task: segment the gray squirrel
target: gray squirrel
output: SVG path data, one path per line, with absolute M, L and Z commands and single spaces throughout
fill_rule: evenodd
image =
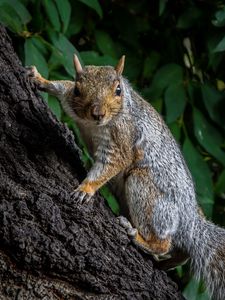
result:
M 76 81 L 48 81 L 41 76 L 35 67 L 30 67 L 27 72 L 40 90 L 45 91 L 59 98 L 64 109 L 76 122 L 87 145 L 90 152 L 94 158 L 94 163 L 83 182 L 76 189 L 73 194 L 73 198 L 82 203 L 88 203 L 90 199 L 101 186 L 110 181 L 114 192 L 119 197 L 126 218 L 120 216 L 120 224 L 125 227 L 129 235 L 137 245 L 154 255 L 162 256 L 173 252 L 173 249 L 179 249 L 190 256 L 192 269 L 197 279 L 202 278 L 211 296 L 218 300 L 225 300 L 225 230 L 206 220 L 197 205 L 194 184 L 179 147 L 162 118 L 149 103 L 144 100 L 131 86 L 122 74 L 124 68 L 125 56 L 122 57 L 115 68 L 111 66 L 88 66 L 82 67 L 76 54 L 74 60 L 76 75 Z

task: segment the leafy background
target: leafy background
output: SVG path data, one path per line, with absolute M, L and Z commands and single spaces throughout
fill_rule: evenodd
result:
M 209 0 L 158 0 L 133 0 L 129 1 L 119 0 L 110 1 L 82 0 L 0 0 L 0 21 L 9 29 L 15 47 L 24 65 L 36 65 L 39 71 L 44 77 L 52 79 L 74 79 L 72 56 L 75 52 L 84 64 L 103 65 L 115 65 L 122 54 L 126 54 L 126 62 L 125 75 L 140 92 L 162 114 L 175 137 L 180 144 L 195 181 L 198 200 L 207 217 L 216 223 L 225 226 L 225 151 L 225 103 L 225 1 Z M 204 286 L 193 279 L 188 271 L 188 266 L 178 268 L 170 274 L 178 283 L 187 299 L 191 300 L 208 299 Z M 44 93 L 43 97 L 57 117 L 74 130 L 77 140 L 83 150 L 84 163 L 89 164 L 91 159 L 75 125 L 71 119 L 65 115 L 56 99 Z M 115 213 L 119 211 L 118 204 L 105 187 L 102 192 Z

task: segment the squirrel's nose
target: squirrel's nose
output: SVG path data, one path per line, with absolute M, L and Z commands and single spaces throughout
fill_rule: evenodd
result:
M 97 106 L 93 106 L 91 110 L 91 116 L 92 116 L 94 120 L 99 121 L 103 119 L 105 115 L 105 110 L 103 109 L 101 109 Z

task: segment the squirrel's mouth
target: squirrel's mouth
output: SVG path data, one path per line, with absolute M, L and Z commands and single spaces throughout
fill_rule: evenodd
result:
M 96 120 L 98 121 L 94 120 L 94 121 L 97 126 L 103 126 L 107 124 L 110 120 L 107 118 L 103 118 L 100 120 Z
M 104 117 L 103 119 L 99 120 L 95 120 L 92 118 L 85 116 L 87 117 L 83 117 L 77 116 L 80 121 L 93 126 L 104 126 L 108 124 L 108 123 L 111 119 L 112 118 L 108 118 Z
M 93 120 L 92 118 L 92 122 L 94 122 L 96 126 L 104 126 L 108 124 L 112 119 L 112 116 L 106 115 L 108 116 L 105 116 L 99 120 Z

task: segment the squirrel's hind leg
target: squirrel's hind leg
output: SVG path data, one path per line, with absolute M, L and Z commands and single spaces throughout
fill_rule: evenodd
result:
M 174 247 L 171 250 L 171 245 L 169 240 L 163 242 L 165 243 L 160 243 L 160 246 L 161 254 L 156 254 L 156 243 L 151 243 L 150 245 L 149 241 L 145 241 L 141 235 L 138 232 L 136 228 L 133 228 L 130 222 L 127 218 L 123 216 L 121 216 L 117 217 L 118 220 L 120 225 L 126 230 L 128 235 L 136 246 L 146 253 L 149 254 L 153 255 L 154 258 L 156 262 L 156 266 L 161 269 L 165 270 L 169 270 L 173 269 L 179 265 L 182 265 L 186 263 L 189 258 L 189 255 L 182 250 Z M 165 253 L 164 254 L 161 252 L 165 251 Z
M 149 250 L 152 254 L 163 255 L 169 252 L 172 247 L 171 243 L 172 237 L 176 231 L 179 221 L 178 211 L 173 198 L 170 199 L 170 195 L 163 193 L 155 184 L 151 172 L 148 168 L 135 167 L 130 169 L 126 175 L 125 182 L 125 196 L 129 211 L 129 218 L 132 224 L 138 231 L 134 239 L 134 242 L 141 247 Z

